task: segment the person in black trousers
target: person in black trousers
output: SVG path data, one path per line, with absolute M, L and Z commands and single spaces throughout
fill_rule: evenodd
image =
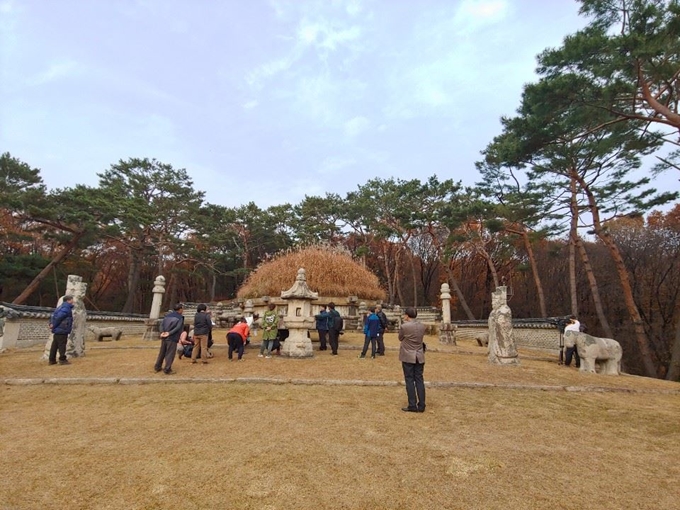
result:
M 338 355 L 339 337 L 342 330 L 342 319 L 338 311 L 335 310 L 335 304 L 331 301 L 328 305 L 329 311 L 329 329 L 328 333 L 331 350 L 331 355 Z
M 157 373 L 163 370 L 164 374 L 169 374 L 173 373 L 172 366 L 174 360 L 178 342 L 184 325 L 183 311 L 184 307 L 182 303 L 178 303 L 173 306 L 173 311 L 169 312 L 164 318 L 161 324 L 161 344 L 159 352 L 154 368 Z M 165 368 L 162 367 L 165 360 Z

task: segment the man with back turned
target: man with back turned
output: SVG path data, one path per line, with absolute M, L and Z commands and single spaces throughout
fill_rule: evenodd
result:
M 402 363 L 409 406 L 402 408 L 403 412 L 425 412 L 424 365 L 425 361 L 423 340 L 426 329 L 424 324 L 414 320 L 417 315 L 417 310 L 412 307 L 407 307 L 404 312 L 403 323 L 399 330 L 398 336 L 400 343 L 399 359 Z

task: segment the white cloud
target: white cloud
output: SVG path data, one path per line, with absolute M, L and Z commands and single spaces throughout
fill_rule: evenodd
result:
M 246 82 L 252 87 L 256 89 L 261 89 L 265 82 L 277 75 L 287 71 L 299 57 L 299 52 L 296 51 L 288 55 L 278 59 L 270 61 L 258 67 L 246 76 Z
M 353 166 L 358 162 L 354 157 L 342 157 L 330 156 L 323 160 L 319 169 L 319 173 L 324 174 L 336 174 L 343 170 Z
M 0 2 L 0 13 L 5 14 L 9 14 L 13 12 L 14 12 L 15 8 L 14 2 L 11 0 L 7 0 Z
M 365 117 L 361 116 L 357 116 L 344 123 L 344 129 L 346 136 L 351 137 L 355 137 L 366 131 L 370 125 L 370 121 Z
M 258 106 L 258 104 L 259 104 L 257 100 L 251 100 L 242 105 L 245 110 L 252 109 Z
M 360 1 L 358 0 L 349 0 L 347 3 L 346 8 L 345 8 L 347 13 L 351 16 L 356 16 L 362 12 L 363 10 L 363 6 L 362 6 Z
M 79 71 L 77 62 L 68 59 L 52 62 L 47 69 L 27 81 L 31 85 L 41 85 L 55 81 L 78 73 Z
M 497 23 L 505 19 L 509 12 L 509 8 L 507 0 L 464 0 L 459 7 L 454 18 L 455 23 L 459 28 L 471 32 L 475 31 L 484 26 Z

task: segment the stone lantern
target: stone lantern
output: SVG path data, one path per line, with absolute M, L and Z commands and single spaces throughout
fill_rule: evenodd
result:
M 315 327 L 315 321 L 312 311 L 311 301 L 318 298 L 318 293 L 312 292 L 307 286 L 305 269 L 299 268 L 295 282 L 290 289 L 281 293 L 281 298 L 287 301 L 288 311 L 284 321 L 289 334 L 282 346 L 282 355 L 295 358 L 313 357 L 312 343 L 308 332 Z

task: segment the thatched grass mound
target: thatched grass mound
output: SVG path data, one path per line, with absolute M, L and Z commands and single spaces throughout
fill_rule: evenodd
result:
M 252 273 L 238 291 L 238 297 L 245 299 L 266 296 L 276 297 L 293 285 L 299 268 L 306 269 L 307 284 L 313 292 L 318 292 L 320 296 L 335 297 L 356 296 L 361 300 L 385 300 L 386 294 L 380 286 L 378 278 L 361 264 L 352 259 L 349 253 L 341 249 L 319 246 L 314 246 L 285 252 L 262 264 Z

